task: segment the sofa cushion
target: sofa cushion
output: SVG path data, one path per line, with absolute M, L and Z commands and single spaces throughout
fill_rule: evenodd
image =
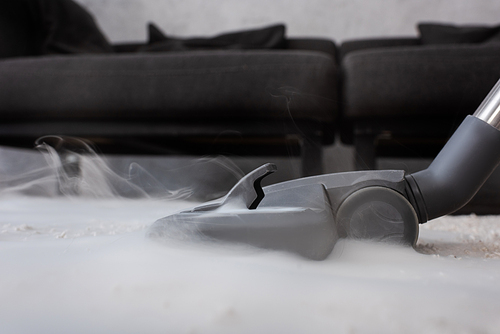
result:
M 340 59 L 343 59 L 348 53 L 367 50 L 371 49 L 386 48 L 393 48 L 411 46 L 420 45 L 420 39 L 415 37 L 389 37 L 387 38 L 377 38 L 365 39 L 349 40 L 342 43 L 340 49 Z
M 41 36 L 40 21 L 37 22 L 32 15 L 30 6 L 31 2 L 20 0 L 1 0 L 0 5 L 0 58 L 14 57 L 34 55 L 40 54 L 40 45 Z
M 58 56 L 18 59 L 7 59 L 0 62 L 0 120 L 15 121 L 60 120 L 159 121 L 174 120 L 205 121 L 259 119 L 303 119 L 329 122 L 334 119 L 337 103 L 337 69 L 335 59 L 322 52 L 277 50 L 250 50 L 242 51 L 233 50 L 229 51 L 198 51 L 148 54 L 144 53 L 73 56 Z
M 104 53 L 113 51 L 109 43 L 98 27 L 93 18 L 83 7 L 71 0 L 1 0 L 0 5 L 0 38 L 2 42 L 0 46 L 0 58 L 60 53 Z
M 223 34 L 210 38 L 190 38 L 184 39 L 176 37 L 166 36 L 155 24 L 151 23 L 148 25 L 149 41 L 148 45 L 144 46 L 140 51 L 181 51 L 211 49 L 277 49 L 285 47 L 285 26 L 280 24 L 260 29 L 249 30 Z
M 474 43 L 480 43 L 486 41 L 500 31 L 500 27 L 493 27 L 469 25 L 464 25 L 460 26 L 448 24 L 426 23 L 418 23 L 418 29 L 420 33 L 422 44 L 451 44 Z
M 40 3 L 41 13 L 46 31 L 42 47 L 42 54 L 57 53 L 103 53 L 112 52 L 111 46 L 96 24 L 91 14 L 81 6 L 75 2 L 70 0 L 38 0 Z
M 346 118 L 397 117 L 402 118 L 411 116 L 454 117 L 459 121 L 467 114 L 473 113 L 500 76 L 500 45 L 496 44 L 438 45 L 369 50 L 347 54 L 342 63 L 343 79 L 343 105 Z
M 485 41 L 484 40 L 483 44 L 491 44 L 500 43 L 500 28 L 495 34 L 490 37 Z

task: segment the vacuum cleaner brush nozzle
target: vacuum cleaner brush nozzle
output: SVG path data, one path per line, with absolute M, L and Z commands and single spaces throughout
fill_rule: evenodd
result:
M 265 164 L 244 177 L 222 198 L 158 220 L 149 229 L 148 236 L 152 238 L 199 239 L 243 243 L 263 248 L 289 251 L 314 260 L 322 260 L 329 255 L 338 239 L 343 237 L 369 239 L 415 246 L 418 235 L 418 224 L 434 218 L 456 211 L 472 198 L 500 162 L 500 80 L 473 116 L 468 116 L 429 167 L 425 170 L 408 175 L 403 171 L 367 171 L 340 173 L 315 176 L 284 182 L 262 188 L 259 181 L 277 169 L 274 164 Z

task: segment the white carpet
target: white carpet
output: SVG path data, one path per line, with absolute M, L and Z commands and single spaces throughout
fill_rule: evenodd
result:
M 212 182 L 206 194 L 237 175 L 230 164 L 210 161 L 160 173 L 167 178 L 161 183 L 140 166 L 133 165 L 131 177 L 125 178 L 112 172 L 99 158 L 92 156 L 81 161 L 81 180 L 67 179 L 65 189 L 76 186 L 87 198 L 58 196 L 57 179 L 65 178 L 54 154 L 43 159 L 37 154 L 0 150 L 0 333 L 314 333 L 500 333 L 500 217 L 459 216 L 442 218 L 422 226 L 417 249 L 366 242 L 341 240 L 326 261 L 315 262 L 290 254 L 238 246 L 151 241 L 144 236 L 146 230 L 155 220 L 195 204 L 172 198 L 190 191 L 203 192 L 203 188 L 183 187 L 180 179 L 189 169 L 199 179 L 208 169 L 213 171 L 208 181 Z M 169 195 L 171 199 L 147 199 L 149 193 Z M 143 199 L 122 199 L 116 194 L 139 195 Z
M 500 217 L 445 217 L 422 226 L 417 249 L 355 241 L 340 241 L 327 261 L 313 262 L 290 254 L 240 247 L 157 243 L 144 238 L 145 228 L 157 219 L 192 204 L 179 201 L 49 198 L 5 196 L 0 201 L 0 321 L 2 333 L 316 333 L 499 333 L 500 323 Z

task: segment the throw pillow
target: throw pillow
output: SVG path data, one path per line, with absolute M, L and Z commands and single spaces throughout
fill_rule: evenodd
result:
M 480 43 L 486 41 L 496 33 L 498 32 L 498 27 L 492 27 L 468 25 L 458 26 L 446 24 L 424 23 L 418 24 L 418 29 L 420 33 L 422 44 L 450 44 L 473 43 Z
M 111 46 L 96 24 L 92 15 L 81 6 L 75 2 L 70 0 L 36 0 L 40 2 L 40 8 L 46 32 L 45 38 L 42 45 L 42 53 L 105 53 L 113 51 Z
M 167 36 L 153 23 L 149 23 L 148 27 L 149 37 L 149 41 L 148 45 L 140 49 L 140 51 L 179 51 L 209 49 L 269 49 L 284 48 L 286 43 L 285 32 L 285 26 L 280 24 L 260 29 L 250 30 L 223 34 L 209 38 L 199 37 L 201 38 L 189 38 L 185 39 Z

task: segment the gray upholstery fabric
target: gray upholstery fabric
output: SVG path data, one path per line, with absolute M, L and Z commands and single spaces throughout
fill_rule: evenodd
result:
M 361 51 L 369 49 L 385 48 L 394 47 L 414 46 L 420 44 L 420 39 L 413 37 L 402 37 L 400 38 L 378 38 L 368 39 L 350 40 L 342 43 L 340 50 L 341 50 L 339 59 L 343 59 L 346 54 L 357 51 Z
M 334 58 L 323 53 L 303 51 L 277 50 L 269 51 L 254 50 L 250 51 L 200 51 L 154 54 L 144 54 L 57 56 L 30 58 L 8 59 L 0 61 L 0 119 L 11 121 L 62 120 L 92 120 L 127 121 L 210 120 L 303 119 L 330 122 L 334 119 L 337 105 L 337 68 Z
M 492 27 L 488 26 L 474 25 L 461 25 L 459 26 L 451 24 L 433 23 L 419 23 L 418 28 L 422 44 L 451 44 L 474 43 L 488 42 L 486 41 L 499 33 L 500 27 L 496 26 Z
M 500 45 L 488 44 L 490 45 L 462 45 L 420 46 L 369 50 L 349 53 L 344 57 L 342 65 L 343 81 L 343 111 L 346 118 L 393 117 L 401 118 L 411 116 L 425 117 L 430 116 L 465 115 L 474 111 L 500 76 Z
M 332 41 L 327 39 L 311 38 L 288 38 L 285 42 L 285 48 L 293 50 L 302 50 L 315 51 L 322 52 L 328 54 L 336 59 L 338 58 L 338 52 L 336 44 Z
M 286 29 L 283 24 L 279 24 L 263 28 L 231 32 L 212 37 L 181 38 L 172 36 L 168 36 L 153 23 L 148 23 L 149 42 L 140 50 L 149 52 L 182 51 L 225 49 L 283 49 L 285 45 L 286 41 L 285 33 Z
M 71 0 L 1 0 L 0 5 L 0 58 L 60 53 L 107 53 L 112 52 L 111 46 L 97 25 L 91 13 L 79 4 Z

